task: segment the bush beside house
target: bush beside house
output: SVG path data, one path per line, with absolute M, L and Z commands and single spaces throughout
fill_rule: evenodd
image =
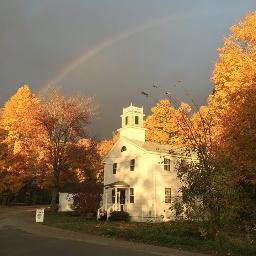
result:
M 99 206 L 101 200 L 102 188 L 102 184 L 94 183 L 84 183 L 83 185 L 82 183 L 74 194 L 73 199 L 74 200 L 73 207 L 74 210 L 77 215 L 84 216 L 88 218 L 96 217 Z
M 120 211 L 114 211 L 112 212 L 111 212 L 108 220 L 111 221 L 128 221 L 130 220 L 130 216 L 128 212 Z

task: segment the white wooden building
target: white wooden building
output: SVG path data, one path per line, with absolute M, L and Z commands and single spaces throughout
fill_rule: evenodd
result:
M 104 189 L 102 201 L 102 207 L 98 211 L 106 210 L 109 217 L 110 212 L 115 210 L 120 211 L 128 211 L 133 221 L 166 221 L 172 219 L 172 213 L 170 208 L 173 198 L 178 195 L 178 191 L 180 184 L 176 174 L 174 166 L 177 158 L 181 157 L 173 147 L 169 145 L 164 145 L 152 142 L 145 141 L 145 133 L 146 129 L 143 126 L 143 108 L 136 107 L 132 105 L 123 109 L 122 120 L 122 127 L 118 130 L 120 134 L 120 138 L 105 157 L 103 161 L 104 167 Z
M 74 203 L 73 196 L 75 194 L 69 193 L 59 192 L 59 200 L 58 211 L 61 212 L 68 212 L 73 211 L 73 201 Z

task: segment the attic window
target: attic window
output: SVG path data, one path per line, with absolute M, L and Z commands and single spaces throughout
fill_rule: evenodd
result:
M 124 146 L 121 148 L 121 152 L 123 152 L 127 150 L 126 146 Z

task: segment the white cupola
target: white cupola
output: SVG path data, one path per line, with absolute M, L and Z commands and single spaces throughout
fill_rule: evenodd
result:
M 121 115 L 122 123 L 122 128 L 118 129 L 120 133 L 120 137 L 125 137 L 132 140 L 136 140 L 145 142 L 145 133 L 146 129 L 144 128 L 143 127 L 144 118 L 143 107 L 136 107 L 131 104 L 128 108 L 123 108 L 123 114 Z

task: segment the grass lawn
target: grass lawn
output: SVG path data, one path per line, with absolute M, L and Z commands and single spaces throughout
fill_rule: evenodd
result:
M 194 223 L 174 222 L 168 223 L 143 223 L 121 222 L 99 222 L 95 220 L 88 220 L 82 217 L 78 217 L 71 213 L 60 213 L 46 212 L 45 225 L 47 225 L 79 232 L 92 234 L 116 239 L 120 239 L 132 241 L 142 242 L 150 244 L 196 251 L 200 252 L 213 253 L 220 255 L 256 256 L 256 242 L 255 240 L 256 236 L 252 237 L 251 241 L 245 240 L 241 234 L 230 233 L 221 235 L 220 239 L 216 241 L 209 239 L 205 239 L 201 237 L 198 227 Z

